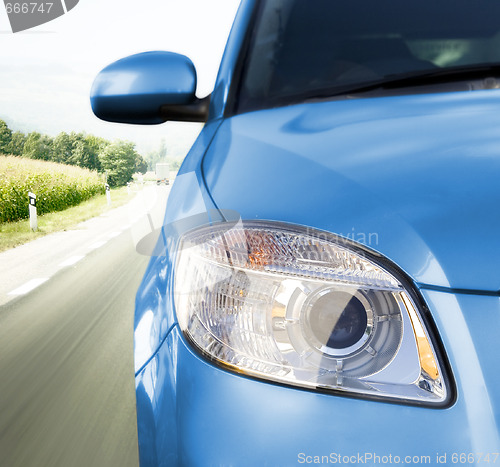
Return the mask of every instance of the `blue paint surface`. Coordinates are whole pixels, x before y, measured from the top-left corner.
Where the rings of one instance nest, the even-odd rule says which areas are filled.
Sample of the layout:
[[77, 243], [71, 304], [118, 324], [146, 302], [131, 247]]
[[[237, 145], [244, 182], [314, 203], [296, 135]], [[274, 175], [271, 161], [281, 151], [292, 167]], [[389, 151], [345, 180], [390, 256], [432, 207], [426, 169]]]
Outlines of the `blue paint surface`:
[[[171, 192], [164, 223], [166, 241], [156, 256], [152, 258], [137, 296], [135, 324], [136, 334], [136, 372], [138, 428], [141, 465], [295, 465], [308, 456], [367, 455], [365, 465], [381, 464], [374, 456], [429, 456], [431, 466], [444, 456], [449, 466], [453, 453], [491, 453], [500, 452], [500, 383], [496, 353], [497, 331], [500, 327], [499, 268], [500, 200], [500, 90], [440, 93], [309, 103], [224, 117], [240, 50], [254, 1], [243, 1], [231, 35], [211, 101], [209, 120], [185, 161]], [[302, 225], [338, 234], [373, 249], [402, 269], [421, 292], [440, 342], [442, 355], [449, 362], [451, 378], [456, 385], [456, 401], [447, 409], [433, 409], [330, 395], [253, 380], [215, 367], [192, 350], [178, 329], [173, 300], [173, 282], [177, 243], [182, 230], [171, 226], [199, 216], [219, 209], [235, 210], [245, 219], [264, 219]]]
[[500, 258], [500, 216], [497, 211], [500, 204], [500, 90], [365, 99], [300, 105], [244, 114], [224, 121], [205, 159], [203, 167], [208, 186], [218, 207], [238, 210], [243, 218], [279, 220], [313, 227], [338, 234], [362, 243], [381, 253], [406, 271], [416, 282], [454, 288], [496, 291], [500, 290], [500, 276], [496, 273]]

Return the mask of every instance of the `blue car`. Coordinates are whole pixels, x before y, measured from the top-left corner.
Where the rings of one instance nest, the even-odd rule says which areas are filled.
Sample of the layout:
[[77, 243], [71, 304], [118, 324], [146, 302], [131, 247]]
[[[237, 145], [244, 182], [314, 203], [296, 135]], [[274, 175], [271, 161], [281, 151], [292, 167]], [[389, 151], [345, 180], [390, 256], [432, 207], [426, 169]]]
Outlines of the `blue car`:
[[356, 464], [500, 465], [500, 272], [500, 2], [492, 0], [380, 0], [242, 0], [212, 94], [204, 99], [196, 98], [196, 72], [190, 59], [170, 52], [152, 52], [131, 56], [106, 67], [96, 78], [90, 97], [95, 115], [107, 121], [153, 125], [169, 120], [207, 122], [184, 162], [171, 191], [161, 232], [136, 300], [135, 349], [138, 436], [141, 466]]

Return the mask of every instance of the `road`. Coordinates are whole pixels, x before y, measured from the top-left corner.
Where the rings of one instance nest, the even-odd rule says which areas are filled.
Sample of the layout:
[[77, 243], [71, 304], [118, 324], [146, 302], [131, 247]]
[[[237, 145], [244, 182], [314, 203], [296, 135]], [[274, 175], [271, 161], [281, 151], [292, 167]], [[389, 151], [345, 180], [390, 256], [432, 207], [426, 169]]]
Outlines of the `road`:
[[115, 235], [99, 248], [92, 248], [73, 265], [70, 261], [46, 281], [27, 294], [15, 296], [0, 308], [0, 465], [12, 467], [51, 466], [138, 466], [138, 461], [133, 354], [133, 326], [134, 298], [149, 258], [138, 254], [135, 249], [137, 239], [132, 226]]

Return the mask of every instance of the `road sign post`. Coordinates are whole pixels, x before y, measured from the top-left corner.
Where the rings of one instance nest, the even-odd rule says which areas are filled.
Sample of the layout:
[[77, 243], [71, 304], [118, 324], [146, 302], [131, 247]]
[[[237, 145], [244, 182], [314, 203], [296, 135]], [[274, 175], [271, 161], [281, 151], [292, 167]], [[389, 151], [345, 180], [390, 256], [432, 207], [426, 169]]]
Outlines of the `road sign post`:
[[37, 215], [36, 200], [36, 196], [33, 192], [28, 192], [29, 200], [29, 207], [30, 225], [30, 229], [33, 231], [37, 231], [38, 228], [37, 223]]
[[106, 182], [105, 188], [106, 186], [106, 192], [107, 202], [108, 206], [111, 205], [110, 187]]

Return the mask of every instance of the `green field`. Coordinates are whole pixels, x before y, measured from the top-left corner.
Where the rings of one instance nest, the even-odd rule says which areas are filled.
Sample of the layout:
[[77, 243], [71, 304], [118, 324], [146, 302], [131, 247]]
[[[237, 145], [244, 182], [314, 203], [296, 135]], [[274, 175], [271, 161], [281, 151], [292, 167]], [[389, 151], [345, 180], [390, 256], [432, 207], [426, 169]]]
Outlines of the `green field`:
[[39, 215], [63, 210], [104, 193], [105, 189], [102, 176], [95, 172], [77, 167], [49, 162], [11, 156], [0, 156], [0, 224], [29, 218], [28, 199], [29, 190], [37, 195], [37, 210]]
[[38, 230], [34, 232], [30, 230], [30, 224], [29, 220], [22, 220], [14, 222], [0, 223], [0, 252], [20, 245], [36, 239], [45, 235], [59, 231], [68, 230], [76, 227], [79, 223], [99, 215], [109, 210], [125, 204], [133, 198], [134, 194], [132, 191], [129, 195], [126, 186], [121, 188], [111, 189], [111, 197], [112, 203], [110, 207], [107, 203], [106, 195], [98, 195], [89, 200], [83, 202], [77, 206], [71, 207], [63, 211], [46, 214], [38, 217]]

